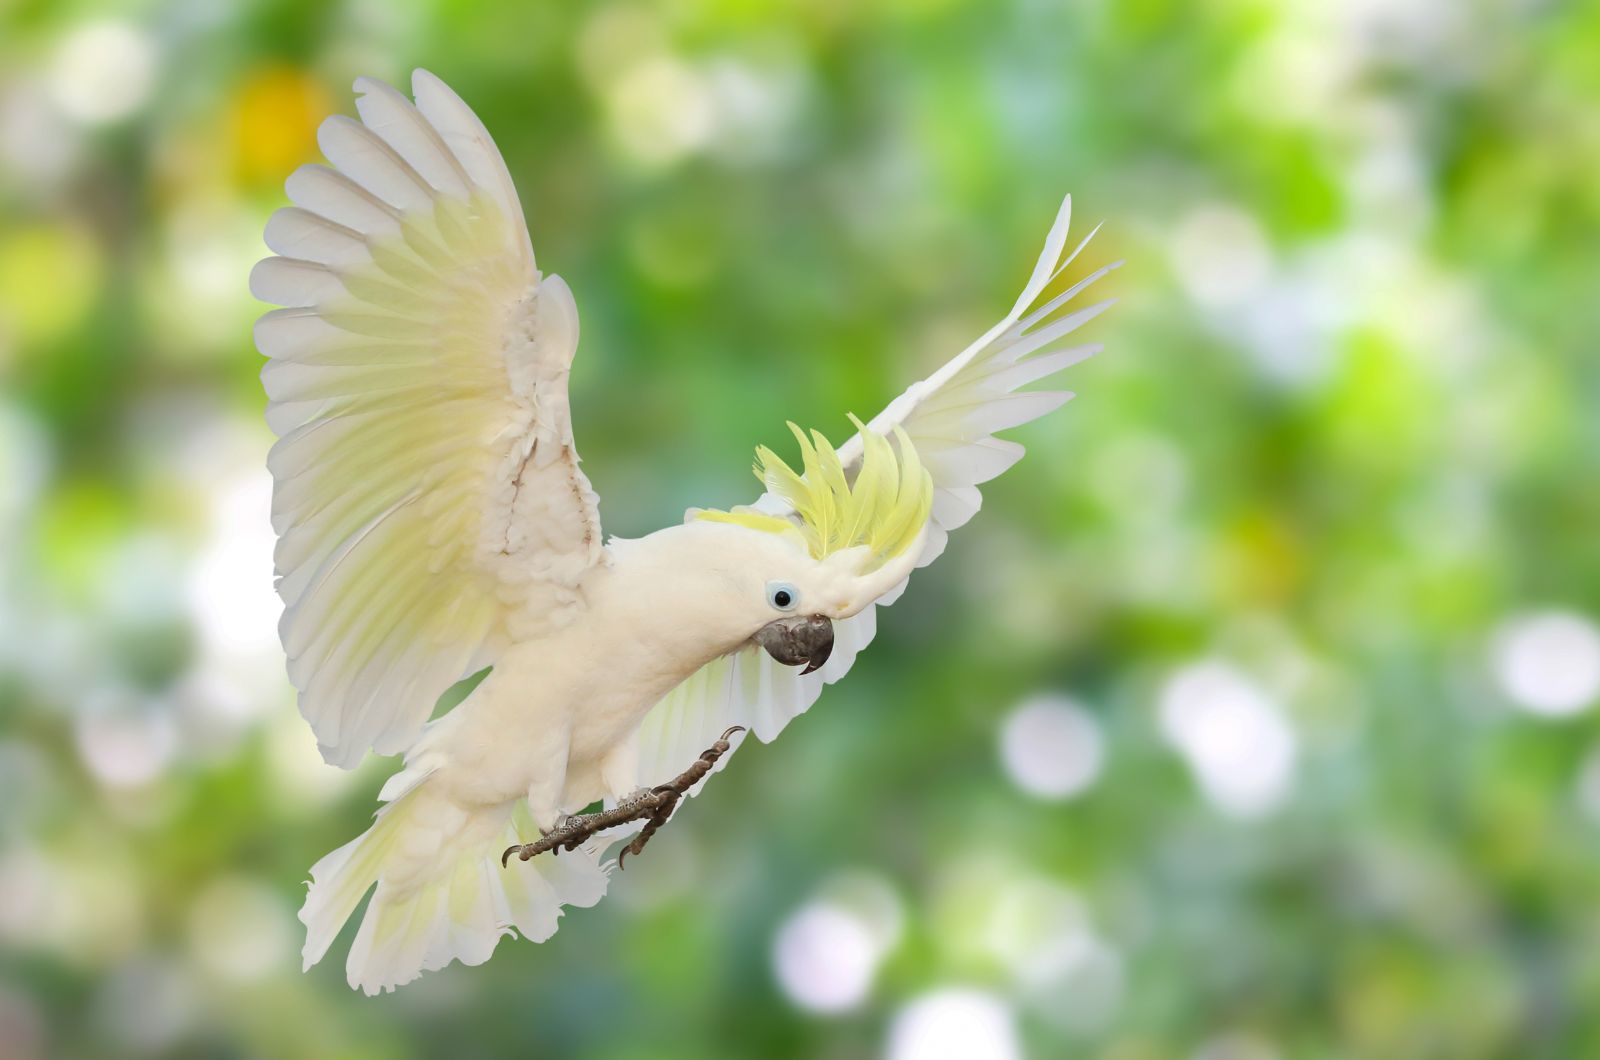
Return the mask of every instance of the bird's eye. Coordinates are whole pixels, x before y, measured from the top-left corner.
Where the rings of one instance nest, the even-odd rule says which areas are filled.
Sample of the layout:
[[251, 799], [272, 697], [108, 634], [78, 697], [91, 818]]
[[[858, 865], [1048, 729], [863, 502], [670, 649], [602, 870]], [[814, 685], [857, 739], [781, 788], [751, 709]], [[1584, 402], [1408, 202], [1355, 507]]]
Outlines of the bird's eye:
[[766, 588], [768, 603], [774, 608], [780, 611], [790, 611], [795, 609], [799, 602], [799, 592], [792, 584], [785, 582], [769, 582]]

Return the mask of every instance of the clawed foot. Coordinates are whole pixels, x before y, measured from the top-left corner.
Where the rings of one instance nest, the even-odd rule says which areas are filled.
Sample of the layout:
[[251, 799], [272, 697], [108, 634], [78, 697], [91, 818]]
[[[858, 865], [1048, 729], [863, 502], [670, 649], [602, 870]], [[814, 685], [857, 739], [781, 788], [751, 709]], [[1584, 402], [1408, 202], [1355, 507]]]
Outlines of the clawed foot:
[[744, 726], [732, 726], [681, 774], [668, 783], [637, 793], [610, 809], [588, 814], [566, 816], [534, 843], [510, 846], [502, 855], [502, 866], [507, 865], [513, 852], [524, 862], [545, 851], [559, 852], [574, 850], [602, 830], [640, 820], [646, 825], [618, 855], [619, 870], [628, 855], [638, 855], [693, 785], [700, 781], [730, 748], [730, 737], [735, 733], [744, 731]]

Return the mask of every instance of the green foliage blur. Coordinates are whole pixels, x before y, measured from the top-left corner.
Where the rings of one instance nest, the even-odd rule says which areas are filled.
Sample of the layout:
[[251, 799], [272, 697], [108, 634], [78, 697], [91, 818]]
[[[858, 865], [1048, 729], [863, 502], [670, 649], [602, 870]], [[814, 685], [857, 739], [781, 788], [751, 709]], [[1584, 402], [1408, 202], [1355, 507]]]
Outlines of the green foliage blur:
[[[685, 0], [551, 3], [0, 1], [0, 1056], [739, 1058], [1242, 1060], [1600, 1056], [1600, 122], [1600, 5], [1549, 0], [887, 0]], [[366, 73], [403, 85], [420, 64], [455, 86], [498, 138], [522, 193], [541, 266], [570, 280], [584, 317], [573, 417], [609, 532], [633, 537], [703, 507], [747, 502], [754, 445], [787, 445], [786, 418], [844, 439], [847, 410], [867, 417], [999, 318], [1024, 280], [1062, 193], [1074, 193], [1077, 232], [1104, 221], [1082, 267], [1127, 260], [1101, 287], [1121, 303], [1084, 332], [1107, 351], [1069, 373], [1080, 400], [1015, 434], [1031, 451], [896, 607], [854, 672], [772, 745], [749, 744], [592, 909], [572, 911], [545, 945], [506, 940], [487, 966], [451, 968], [377, 1000], [344, 986], [344, 941], [309, 975], [299, 971], [297, 910], [309, 864], [365, 827], [390, 760], [345, 774], [319, 763], [276, 647], [263, 409], [246, 278], [287, 173], [316, 156], [315, 127]]]

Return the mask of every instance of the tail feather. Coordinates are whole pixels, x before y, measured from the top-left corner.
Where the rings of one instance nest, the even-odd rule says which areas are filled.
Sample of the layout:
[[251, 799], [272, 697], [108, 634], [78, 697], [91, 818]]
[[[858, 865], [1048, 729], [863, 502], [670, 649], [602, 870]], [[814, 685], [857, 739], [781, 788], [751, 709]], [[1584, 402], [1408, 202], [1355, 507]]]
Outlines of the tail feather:
[[363, 897], [377, 884], [347, 959], [348, 983], [370, 995], [394, 988], [456, 960], [472, 966], [488, 960], [502, 936], [515, 933], [539, 942], [554, 934], [564, 905], [591, 906], [603, 896], [609, 878], [597, 847], [581, 848], [558, 857], [543, 857], [502, 867], [498, 859], [505, 847], [534, 840], [539, 834], [525, 803], [465, 810], [428, 790], [425, 778], [382, 808], [368, 832], [325, 856], [312, 868], [312, 882], [299, 918], [308, 926], [303, 958], [307, 968], [319, 961]]
[[307, 898], [300, 911], [299, 918], [307, 927], [307, 936], [303, 951], [303, 970], [307, 970], [322, 959], [336, 936], [378, 877], [381, 865], [391, 845], [397, 822], [389, 814], [391, 807], [387, 806], [381, 810], [375, 823], [367, 832], [324, 856], [311, 869], [312, 879]]

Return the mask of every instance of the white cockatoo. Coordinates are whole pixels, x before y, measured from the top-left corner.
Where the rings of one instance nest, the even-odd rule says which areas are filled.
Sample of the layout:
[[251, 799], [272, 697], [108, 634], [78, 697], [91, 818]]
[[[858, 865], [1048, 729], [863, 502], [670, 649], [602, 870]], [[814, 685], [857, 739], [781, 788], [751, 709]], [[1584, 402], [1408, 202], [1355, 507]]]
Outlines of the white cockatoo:
[[[1069, 310], [1068, 303], [1105, 269], [1046, 301], [1042, 294], [1088, 241], [1067, 252], [1070, 199], [1062, 205], [1034, 271], [1009, 314], [962, 353], [906, 391], [838, 448], [791, 425], [803, 456], [797, 472], [763, 447], [756, 470], [767, 491], [751, 506], [726, 512], [690, 509], [684, 522], [634, 540], [602, 539], [596, 494], [580, 468], [569, 417], [568, 378], [579, 338], [578, 310], [566, 282], [538, 270], [513, 181], [489, 133], [463, 101], [433, 74], [415, 71], [414, 103], [386, 83], [355, 81], [359, 118], [328, 117], [318, 141], [332, 168], [308, 164], [287, 178], [290, 205], [271, 216], [250, 289], [275, 308], [255, 325], [275, 444], [270, 455], [281, 633], [300, 707], [329, 763], [350, 769], [368, 752], [404, 755], [404, 767], [384, 785], [374, 826], [316, 863], [303, 909], [305, 966], [316, 963], [375, 883], [346, 964], [350, 985], [375, 994], [451, 962], [483, 963], [506, 933], [542, 941], [555, 931], [564, 905], [590, 906], [603, 896], [612, 864], [601, 860], [621, 821], [644, 822], [627, 851], [636, 852], [744, 729], [768, 742], [847, 670], [874, 635], [876, 614], [980, 507], [979, 485], [1018, 461], [1023, 447], [992, 435], [1054, 411], [1070, 393], [1021, 389], [1095, 352], [1061, 341], [1110, 303]], [[448, 714], [428, 720], [443, 691], [488, 666], [493, 670]], [[608, 812], [571, 816], [600, 799]]]

